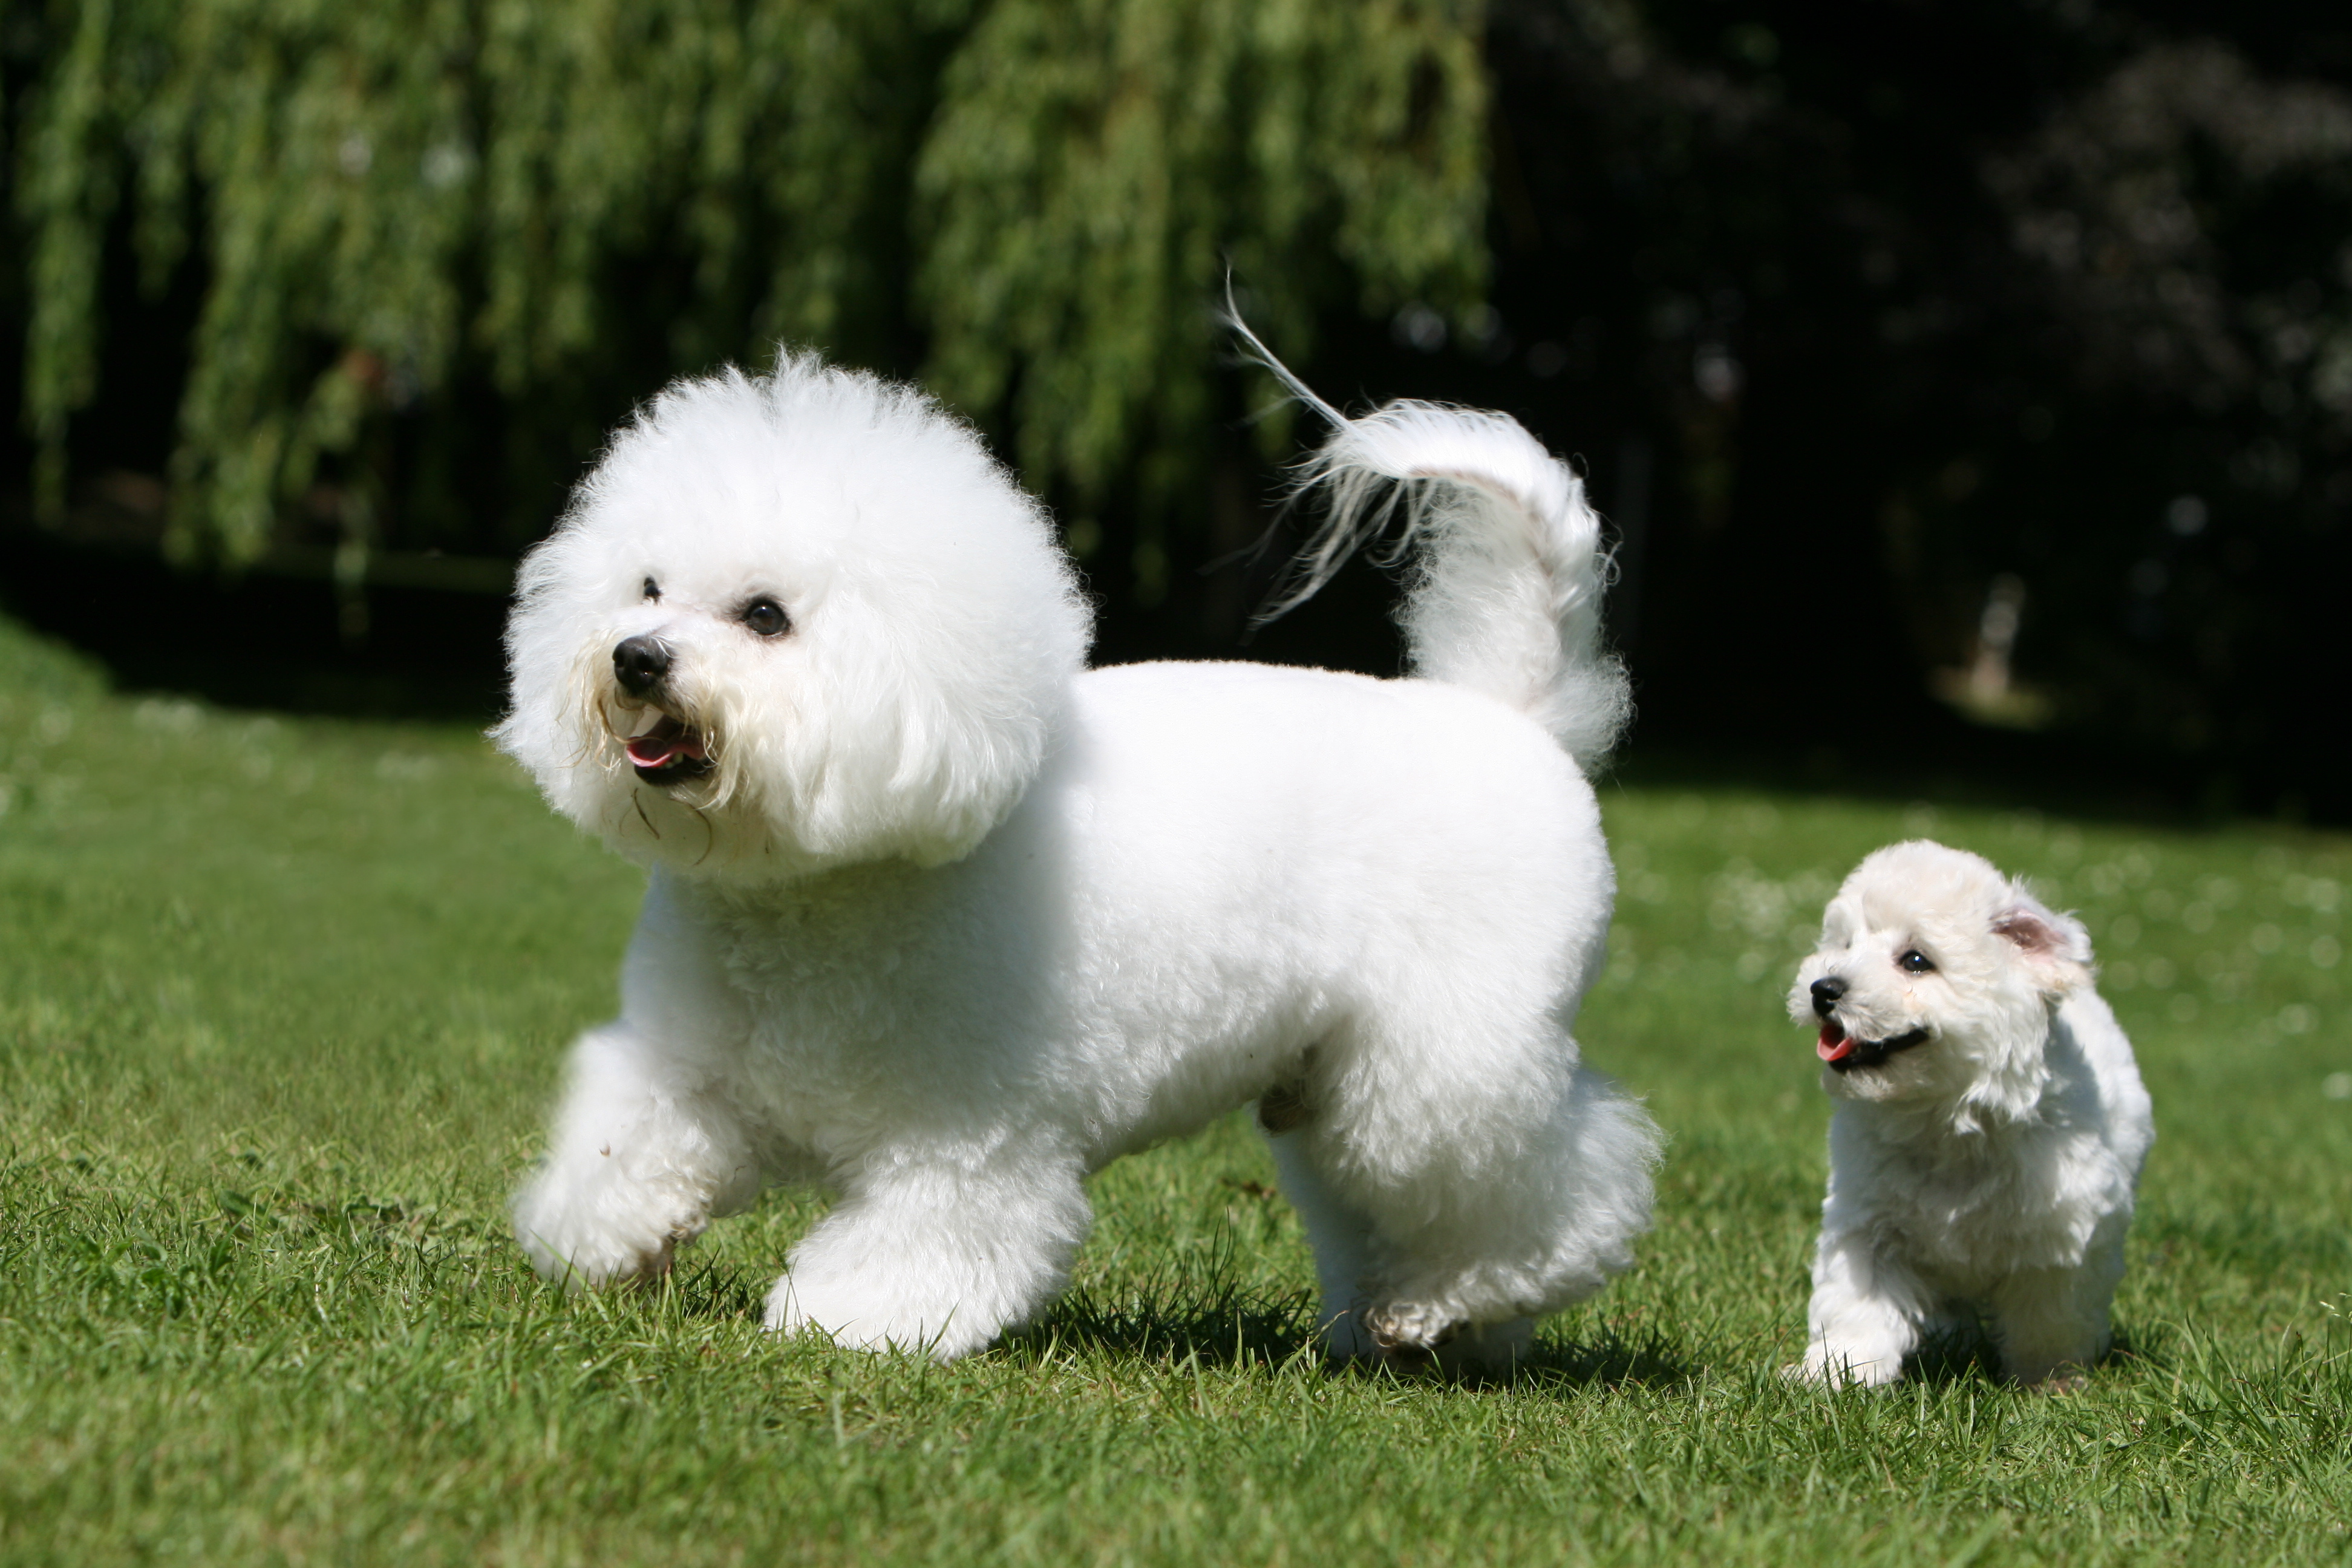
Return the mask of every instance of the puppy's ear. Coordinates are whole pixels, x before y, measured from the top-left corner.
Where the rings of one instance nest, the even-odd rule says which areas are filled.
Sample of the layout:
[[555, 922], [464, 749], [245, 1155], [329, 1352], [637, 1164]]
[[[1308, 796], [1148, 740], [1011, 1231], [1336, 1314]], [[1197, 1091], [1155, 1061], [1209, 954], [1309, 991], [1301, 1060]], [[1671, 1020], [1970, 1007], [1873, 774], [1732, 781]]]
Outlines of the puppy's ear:
[[2053, 912], [2019, 886], [2011, 886], [2010, 901], [1990, 923], [1993, 932], [2015, 948], [2045, 994], [2055, 995], [2089, 981], [2093, 952], [2086, 929], [2073, 916]]

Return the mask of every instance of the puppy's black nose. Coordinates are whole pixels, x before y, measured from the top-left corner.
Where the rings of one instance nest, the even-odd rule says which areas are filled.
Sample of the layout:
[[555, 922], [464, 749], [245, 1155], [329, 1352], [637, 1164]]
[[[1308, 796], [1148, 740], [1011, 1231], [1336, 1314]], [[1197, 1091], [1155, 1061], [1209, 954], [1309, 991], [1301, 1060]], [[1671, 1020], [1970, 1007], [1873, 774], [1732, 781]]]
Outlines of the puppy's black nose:
[[1810, 988], [1812, 1007], [1818, 1016], [1827, 1020], [1848, 988], [1846, 983], [1835, 977], [1825, 977], [1813, 982]]
[[615, 647], [613, 657], [616, 681], [630, 694], [642, 697], [653, 692], [664, 680], [670, 665], [669, 652], [664, 644], [652, 636], [641, 635], [626, 638]]

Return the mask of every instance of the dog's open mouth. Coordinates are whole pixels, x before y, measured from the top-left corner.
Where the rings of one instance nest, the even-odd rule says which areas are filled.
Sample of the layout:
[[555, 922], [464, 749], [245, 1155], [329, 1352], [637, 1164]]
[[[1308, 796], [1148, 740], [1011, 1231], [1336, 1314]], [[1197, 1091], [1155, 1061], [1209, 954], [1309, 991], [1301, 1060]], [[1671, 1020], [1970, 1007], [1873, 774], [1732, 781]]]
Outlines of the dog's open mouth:
[[1930, 1031], [1924, 1026], [1879, 1040], [1864, 1040], [1852, 1036], [1834, 1019], [1823, 1023], [1817, 1046], [1817, 1056], [1839, 1073], [1881, 1065], [1893, 1054], [1919, 1045], [1930, 1038]]
[[646, 783], [665, 786], [708, 774], [711, 766], [702, 732], [656, 706], [644, 708], [626, 743], [627, 753], [639, 778]]

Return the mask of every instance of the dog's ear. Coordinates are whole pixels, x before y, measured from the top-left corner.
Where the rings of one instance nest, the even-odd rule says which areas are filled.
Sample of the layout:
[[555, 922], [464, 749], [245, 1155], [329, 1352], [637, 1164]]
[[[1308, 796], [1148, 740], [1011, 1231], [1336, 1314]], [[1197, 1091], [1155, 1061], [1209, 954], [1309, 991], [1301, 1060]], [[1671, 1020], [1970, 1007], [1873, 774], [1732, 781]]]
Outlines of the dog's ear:
[[[1059, 556], [1045, 550], [1042, 526], [1033, 537], [1000, 541], [990, 592], [925, 592], [928, 583], [914, 576], [838, 588], [809, 620], [806, 662], [791, 718], [769, 727], [786, 742], [778, 775], [791, 781], [775, 829], [824, 860], [857, 860], [900, 857], [929, 868], [966, 856], [1014, 807], [1043, 763], [1053, 728], [1085, 656], [1091, 618]], [[1032, 546], [1024, 582], [1020, 561], [1003, 559], [1024, 542]]]
[[1992, 931], [2017, 950], [2045, 994], [2055, 995], [2089, 981], [2093, 952], [2086, 929], [2074, 917], [2052, 911], [2021, 886], [2012, 885], [2007, 904], [1991, 921]]

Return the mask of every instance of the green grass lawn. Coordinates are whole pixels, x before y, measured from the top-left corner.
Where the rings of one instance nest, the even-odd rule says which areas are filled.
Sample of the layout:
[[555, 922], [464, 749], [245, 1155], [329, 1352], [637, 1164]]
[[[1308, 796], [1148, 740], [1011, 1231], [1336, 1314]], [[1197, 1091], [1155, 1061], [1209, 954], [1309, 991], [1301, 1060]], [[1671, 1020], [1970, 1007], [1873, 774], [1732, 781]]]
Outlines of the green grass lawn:
[[[757, 1302], [819, 1201], [791, 1192], [714, 1229], [659, 1295], [566, 1303], [538, 1285], [504, 1230], [503, 1199], [531, 1156], [568, 1037], [608, 1011], [639, 879], [549, 815], [514, 769], [463, 729], [281, 720], [110, 693], [84, 664], [0, 623], [0, 1562], [835, 1563], [2282, 1562], [2352, 1558], [2352, 1026], [2340, 942], [2352, 841], [2262, 826], [2205, 832], [1821, 797], [1609, 787], [1603, 798], [1624, 884], [1612, 964], [1579, 1028], [1590, 1057], [1643, 1093], [1673, 1141], [1640, 1267], [1590, 1305], [1548, 1323], [1540, 1364], [1509, 1388], [1331, 1373], [1304, 1346], [1310, 1260], [1243, 1120], [1109, 1170], [1094, 1184], [1100, 1222], [1063, 1305], [1015, 1342], [946, 1369], [761, 1336]], [[1834, 882], [1869, 847], [1921, 832], [1981, 851], [2086, 917], [2157, 1104], [2160, 1128], [2116, 1314], [2123, 1348], [2075, 1394], [2021, 1394], [1988, 1380], [1967, 1345], [1893, 1394], [1822, 1395], [1774, 1375], [1799, 1350], [1827, 1119], [1807, 1031], [1785, 1022], [1779, 998]]]

